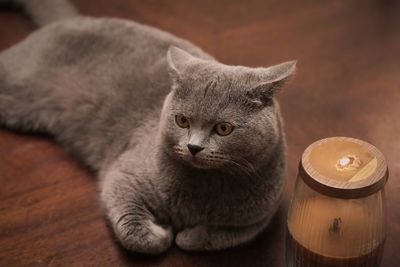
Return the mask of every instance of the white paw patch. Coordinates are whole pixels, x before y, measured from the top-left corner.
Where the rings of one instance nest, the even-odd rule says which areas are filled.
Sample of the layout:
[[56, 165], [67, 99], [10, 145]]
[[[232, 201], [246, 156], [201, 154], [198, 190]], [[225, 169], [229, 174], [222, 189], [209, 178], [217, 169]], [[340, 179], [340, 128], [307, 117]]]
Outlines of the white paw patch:
[[149, 228], [149, 229], [153, 235], [155, 240], [162, 240], [170, 238], [170, 237], [172, 234], [170, 229], [166, 229], [150, 221], [148, 222]]

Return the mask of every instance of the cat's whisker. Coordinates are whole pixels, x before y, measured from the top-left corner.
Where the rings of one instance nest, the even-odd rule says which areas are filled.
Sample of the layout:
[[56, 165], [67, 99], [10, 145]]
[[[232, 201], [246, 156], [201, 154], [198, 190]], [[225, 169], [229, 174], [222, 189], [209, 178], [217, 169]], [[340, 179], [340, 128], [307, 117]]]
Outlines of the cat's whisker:
[[[232, 159], [227, 159], [225, 162], [228, 166], [241, 173], [246, 175], [247, 176], [253, 176], [260, 177], [259, 175], [252, 164], [246, 160], [244, 159], [236, 159], [238, 160]], [[232, 173], [232, 169], [228, 168], [226, 168], [227, 171]]]

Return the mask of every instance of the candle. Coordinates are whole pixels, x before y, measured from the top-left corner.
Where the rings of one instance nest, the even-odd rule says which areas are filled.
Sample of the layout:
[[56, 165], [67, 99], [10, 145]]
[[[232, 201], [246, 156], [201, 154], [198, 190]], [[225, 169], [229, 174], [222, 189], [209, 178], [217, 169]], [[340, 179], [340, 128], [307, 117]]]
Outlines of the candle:
[[[374, 211], [370, 211], [368, 205], [359, 200], [354, 200], [332, 199], [325, 197], [318, 197], [316, 196], [306, 200], [302, 203], [294, 207], [288, 226], [288, 235], [290, 235], [288, 242], [292, 242], [291, 246], [296, 250], [296, 260], [310, 263], [301, 266], [350, 266], [354, 267], [359, 266], [378, 266], [382, 256], [384, 240], [384, 226], [381, 222], [383, 209], [378, 209]], [[378, 208], [382, 203], [382, 199], [379, 193], [366, 202], [376, 201]], [[369, 260], [370, 264], [366, 265]]]
[[359, 140], [348, 138], [328, 138], [312, 144], [304, 153], [299, 168], [299, 176], [296, 183], [296, 188], [289, 212], [287, 224], [287, 266], [304, 267], [337, 267], [341, 266], [358, 267], [378, 267], [382, 259], [386, 228], [385, 221], [386, 212], [384, 192], [383, 187], [387, 178], [387, 167], [381, 154], [375, 147]]

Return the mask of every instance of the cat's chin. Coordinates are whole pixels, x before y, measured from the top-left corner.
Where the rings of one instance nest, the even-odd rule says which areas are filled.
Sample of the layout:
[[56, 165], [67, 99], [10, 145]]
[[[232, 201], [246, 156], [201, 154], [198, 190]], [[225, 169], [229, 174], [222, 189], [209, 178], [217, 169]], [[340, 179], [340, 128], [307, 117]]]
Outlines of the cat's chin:
[[211, 166], [207, 163], [200, 159], [196, 157], [192, 157], [188, 162], [192, 167], [199, 169], [213, 169], [213, 166]]
[[184, 157], [181, 156], [180, 159], [182, 162], [184, 164], [188, 166], [193, 168], [207, 170], [211, 169], [215, 169], [216, 167], [209, 164], [209, 162], [207, 162], [204, 160], [200, 158], [195, 156], [190, 156], [188, 155]]

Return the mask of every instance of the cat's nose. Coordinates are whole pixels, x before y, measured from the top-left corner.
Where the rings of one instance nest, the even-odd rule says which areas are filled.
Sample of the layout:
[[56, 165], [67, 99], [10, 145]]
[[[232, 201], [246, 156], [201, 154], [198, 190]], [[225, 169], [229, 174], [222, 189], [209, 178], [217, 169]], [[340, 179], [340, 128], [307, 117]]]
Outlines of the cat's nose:
[[187, 146], [191, 154], [194, 156], [199, 152], [205, 148], [197, 145], [188, 144]]

